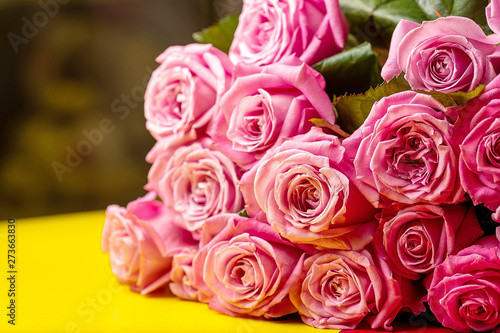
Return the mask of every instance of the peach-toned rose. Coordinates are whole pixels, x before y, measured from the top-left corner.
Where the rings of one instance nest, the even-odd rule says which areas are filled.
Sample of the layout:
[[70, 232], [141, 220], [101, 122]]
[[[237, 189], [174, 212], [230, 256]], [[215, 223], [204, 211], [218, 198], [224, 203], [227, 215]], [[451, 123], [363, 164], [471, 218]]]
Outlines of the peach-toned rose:
[[192, 232], [195, 238], [199, 240], [199, 234], [206, 219], [212, 216], [222, 213], [235, 213], [242, 209], [243, 203], [242, 196], [238, 186], [239, 182], [238, 170], [230, 159], [219, 151], [210, 148], [209, 139], [183, 146], [173, 151], [163, 152], [156, 158], [148, 174], [148, 187], [156, 191], [164, 203], [173, 213], [172, 219], [180, 226]]
[[156, 193], [150, 192], [145, 196], [129, 203], [126, 208], [115, 205], [108, 206], [102, 236], [102, 250], [109, 253], [111, 267], [113, 272], [121, 283], [129, 284], [133, 290], [146, 294], [166, 285], [169, 281], [173, 255], [189, 248], [194, 248], [198, 245], [192, 238], [190, 233], [173, 223], [171, 212], [160, 202], [156, 200]]
[[206, 228], [215, 223], [219, 232], [208, 237], [193, 261], [193, 284], [199, 291], [199, 300], [208, 303], [210, 308], [231, 316], [263, 316], [269, 318], [275, 318], [297, 311], [288, 298], [288, 293], [291, 287], [297, 282], [298, 276], [302, 268], [305, 252], [282, 238], [266, 223], [232, 214], [223, 214], [212, 217], [207, 223]]

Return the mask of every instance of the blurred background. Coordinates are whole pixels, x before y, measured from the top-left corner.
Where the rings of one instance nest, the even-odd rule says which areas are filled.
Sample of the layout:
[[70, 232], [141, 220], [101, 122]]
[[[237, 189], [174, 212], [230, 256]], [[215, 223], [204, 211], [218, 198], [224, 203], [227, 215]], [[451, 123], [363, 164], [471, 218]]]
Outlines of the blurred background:
[[240, 13], [242, 0], [105, 0], [0, 0], [0, 27], [3, 37], [0, 43], [0, 100], [2, 104], [0, 111], [0, 219], [16, 218], [101, 209], [110, 204], [122, 205], [143, 195], [149, 167], [144, 158], [155, 142], [145, 128], [143, 109], [144, 90], [151, 73], [157, 66], [154, 59], [170, 45], [193, 43], [191, 35], [227, 15]]

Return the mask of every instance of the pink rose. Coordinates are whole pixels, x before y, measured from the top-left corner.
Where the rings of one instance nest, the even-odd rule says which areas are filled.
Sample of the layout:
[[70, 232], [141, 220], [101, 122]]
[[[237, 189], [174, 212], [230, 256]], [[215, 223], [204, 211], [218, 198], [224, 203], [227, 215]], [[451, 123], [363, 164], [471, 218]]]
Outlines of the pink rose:
[[207, 223], [207, 227], [216, 219], [216, 223], [222, 223], [226, 226], [207, 243], [202, 243], [200, 250], [193, 260], [193, 283], [200, 293], [199, 300], [208, 303], [210, 308], [225, 314], [233, 316], [263, 316], [267, 318], [274, 318], [296, 312], [296, 310], [287, 297], [290, 289], [297, 281], [304, 261], [305, 252], [297, 248], [291, 243], [281, 238], [268, 224], [252, 219], [245, 218], [235, 214], [223, 214], [214, 217]]
[[197, 252], [197, 250], [193, 248], [188, 248], [181, 252], [176, 254], [173, 257], [172, 268], [170, 275], [171, 282], [169, 284], [170, 289], [173, 294], [181, 299], [194, 301], [198, 300], [198, 290], [193, 287], [193, 278], [192, 261]]
[[500, 1], [496, 0], [492, 0], [486, 8], [486, 16], [488, 25], [492, 31], [498, 34], [500, 33]]
[[273, 228], [286, 238], [295, 243], [312, 244], [325, 248], [348, 249], [361, 249], [372, 240], [378, 223], [374, 218], [375, 210], [352, 183], [350, 177], [354, 175], [353, 165], [344, 160], [344, 149], [336, 136], [324, 134], [320, 128], [313, 128], [309, 133], [286, 140], [279, 146], [271, 150], [249, 171], [242, 176], [241, 187], [249, 215], [260, 217], [262, 211]]
[[234, 64], [241, 61], [258, 65], [275, 63], [289, 55], [295, 54], [303, 61], [310, 65], [339, 52], [343, 49], [348, 33], [348, 27], [347, 22], [341, 11], [337, 0], [300, 0], [296, 1], [274, 0], [244, 0], [243, 8], [229, 53], [230, 58]]
[[391, 324], [401, 308], [402, 297], [400, 287], [388, 265], [384, 261], [380, 261], [366, 249], [359, 252], [353, 251], [335, 250], [319, 253], [306, 259], [300, 281], [294, 285], [290, 292], [290, 299], [297, 308], [305, 324], [318, 328], [339, 329], [354, 329], [364, 320], [374, 329], [380, 327], [391, 331]]
[[424, 204], [407, 206], [399, 204], [394, 204], [382, 210], [380, 218], [380, 225], [375, 237], [376, 250], [383, 256], [394, 271], [398, 274], [409, 279], [418, 280], [424, 275], [429, 274], [450, 255], [470, 245], [482, 236], [483, 232], [476, 217], [474, 208], [463, 205], [455, 205], [439, 206]]
[[492, 216], [495, 221], [500, 222], [500, 94], [499, 79], [495, 79], [485, 90], [483, 94], [477, 99], [471, 101], [468, 111], [472, 115], [472, 119], [464, 122], [463, 132], [468, 134], [463, 142], [460, 146], [461, 152], [459, 169], [461, 182], [465, 190], [470, 196], [475, 205], [483, 204], [489, 209], [495, 211]]
[[102, 237], [102, 251], [109, 253], [111, 266], [113, 272], [121, 283], [129, 284], [133, 290], [139, 291], [143, 294], [149, 293], [169, 283], [172, 264], [172, 258], [175, 254], [197, 246], [197, 242], [192, 239], [190, 233], [180, 228], [172, 222], [171, 214], [167, 208], [158, 201], [154, 192], [150, 192], [145, 196], [129, 203], [125, 209], [116, 205], [110, 205], [106, 210], [106, 217]]
[[369, 115], [362, 126], [350, 137], [342, 142], [350, 158], [354, 160], [359, 189], [375, 207], [384, 207], [393, 202], [409, 204], [420, 203], [443, 204], [465, 201], [464, 192], [459, 181], [458, 168], [459, 149], [457, 140], [453, 136], [455, 127], [447, 121], [447, 109], [431, 96], [410, 91], [390, 95], [375, 103]]
[[165, 149], [173, 145], [178, 145], [202, 136], [207, 126], [213, 117], [222, 95], [229, 88], [233, 67], [226, 54], [209, 44], [192, 44], [185, 46], [171, 46], [155, 60], [161, 64], [153, 73], [145, 93], [145, 108], [146, 127]]
[[263, 67], [241, 64], [236, 67], [234, 83], [222, 99], [220, 111], [208, 133], [216, 142], [218, 147], [244, 169], [248, 170], [267, 150], [276, 145], [279, 138], [288, 137], [307, 132], [312, 126], [310, 118], [322, 118], [332, 123], [336, 120], [331, 101], [324, 90], [325, 84], [323, 77], [310, 67], [293, 57], [288, 57], [284, 63], [278, 63]]
[[173, 211], [177, 213], [172, 217], [177, 224], [192, 232], [195, 238], [199, 239], [199, 234], [206, 219], [214, 215], [222, 213], [235, 213], [242, 209], [243, 205], [241, 193], [239, 189], [239, 180], [238, 173], [232, 161], [219, 151], [208, 148], [211, 143], [208, 139], [193, 143], [188, 146], [183, 146], [173, 151], [167, 151], [157, 157], [149, 171], [147, 187], [156, 191], [164, 203]]
[[388, 59], [382, 70], [382, 77], [387, 81], [403, 72], [413, 90], [435, 90], [443, 92], [462, 91], [470, 91], [476, 88], [480, 83], [488, 83], [499, 73], [498, 62], [498, 52], [495, 44], [500, 43], [500, 36], [486, 36], [480, 26], [469, 18], [449, 16], [420, 24], [404, 20], [400, 21], [393, 34]]
[[442, 325], [460, 332], [470, 332], [475, 331], [484, 332], [492, 330], [496, 332], [500, 331], [500, 259], [497, 253], [497, 248], [474, 245], [461, 251], [456, 255], [449, 256], [444, 262], [435, 269], [428, 295], [428, 300], [431, 310]]
[[[471, 245], [479, 245], [483, 247], [492, 248], [496, 248], [500, 251], [500, 230], [498, 227], [496, 230], [496, 235], [492, 234], [481, 238], [478, 240], [473, 244]], [[498, 251], [499, 255], [500, 257], [500, 252], [499, 253]]]

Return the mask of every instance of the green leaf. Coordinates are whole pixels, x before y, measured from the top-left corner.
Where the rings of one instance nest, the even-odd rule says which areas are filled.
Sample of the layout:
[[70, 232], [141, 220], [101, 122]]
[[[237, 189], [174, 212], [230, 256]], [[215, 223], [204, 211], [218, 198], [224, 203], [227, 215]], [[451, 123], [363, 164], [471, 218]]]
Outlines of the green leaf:
[[231, 45], [234, 35], [236, 29], [238, 24], [239, 15], [230, 15], [225, 18], [221, 19], [218, 23], [211, 26], [205, 29], [200, 32], [195, 32], [192, 36], [194, 40], [198, 43], [205, 44], [211, 44], [215, 47], [227, 53]]
[[247, 209], [243, 209], [237, 213], [238, 215], [242, 217], [251, 218], [248, 214], [246, 210]]
[[[345, 95], [335, 99], [333, 104], [337, 117], [336, 124], [343, 130], [348, 133], [353, 133], [356, 129], [360, 127], [368, 116], [374, 103], [385, 97], [404, 91], [412, 90], [408, 83], [404, 78], [403, 72], [399, 76], [374, 88], [370, 88], [366, 93], [362, 94]], [[482, 84], [475, 89], [469, 92], [460, 91], [448, 93], [444, 93], [436, 91], [426, 91], [418, 90], [415, 92], [431, 95], [442, 104], [446, 107], [463, 107], [472, 99], [480, 95], [486, 86]], [[323, 121], [318, 121], [311, 119], [316, 126], [329, 128], [333, 125]]]
[[337, 118], [336, 122], [345, 132], [352, 133], [361, 126], [369, 114], [374, 103], [384, 97], [403, 91], [410, 90], [411, 88], [404, 78], [404, 74], [400, 74], [398, 77], [394, 78], [388, 82], [385, 82], [375, 88], [370, 88], [365, 94], [349, 95], [345, 95], [336, 99], [333, 104], [337, 114]]
[[459, 91], [457, 92], [449, 93], [450, 96], [454, 99], [458, 106], [465, 106], [469, 100], [470, 100], [480, 95], [486, 86], [487, 85], [481, 84], [473, 90], [469, 92], [463, 92]]
[[420, 23], [429, 18], [415, 1], [417, 0], [339, 0], [341, 9], [348, 19], [351, 34], [358, 40], [369, 41], [376, 45], [385, 47], [389, 46], [393, 31], [401, 19], [404, 19]]
[[369, 41], [378, 46], [388, 47], [395, 27], [401, 19], [404, 19], [420, 23], [426, 20], [435, 20], [438, 16], [435, 10], [442, 16], [462, 16], [470, 18], [487, 30], [485, 14], [485, 8], [488, 4], [488, 0], [339, 0], [341, 8], [348, 20], [350, 28], [350, 32], [357, 40], [364, 41]]
[[334, 134], [340, 138], [346, 138], [350, 136], [349, 134], [344, 131], [336, 124], [332, 124], [329, 122], [321, 118], [312, 118], [308, 120], [313, 123], [316, 127], [324, 128], [328, 129]]
[[485, 8], [488, 4], [489, 0], [415, 0], [423, 11], [425, 12], [429, 19], [433, 19], [437, 18], [436, 10], [443, 16], [462, 16], [470, 18], [480, 25], [486, 25]]
[[448, 93], [444, 93], [436, 91], [422, 91], [418, 90], [417, 92], [427, 94], [432, 96], [442, 104], [446, 107], [455, 107], [457, 106], [462, 107], [466, 105], [468, 101], [476, 97], [484, 90], [485, 86], [483, 83], [473, 90], [469, 92], [460, 91]]
[[424, 12], [414, 0], [395, 0], [391, 1], [388, 1], [374, 10], [373, 15], [375, 21], [380, 31], [381, 35], [385, 41], [390, 43], [390, 39], [395, 28], [402, 18], [403, 19], [420, 23], [429, 19], [428, 15]]
[[371, 45], [365, 41], [364, 43], [325, 59], [313, 66], [313, 68], [322, 74], [326, 82], [326, 86], [325, 90], [329, 96], [337, 95], [345, 93], [357, 93], [364, 92], [372, 86], [375, 86], [383, 81], [380, 74], [379, 56], [373, 52]]

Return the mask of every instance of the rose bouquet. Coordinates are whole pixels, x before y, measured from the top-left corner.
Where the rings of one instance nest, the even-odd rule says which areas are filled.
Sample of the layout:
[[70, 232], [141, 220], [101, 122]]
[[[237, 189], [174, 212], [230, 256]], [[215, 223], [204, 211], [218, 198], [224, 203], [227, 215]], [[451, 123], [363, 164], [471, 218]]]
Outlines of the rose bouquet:
[[241, 14], [229, 17], [194, 36], [197, 43], [170, 47], [156, 59], [160, 65], [153, 73], [145, 95], [146, 126], [157, 142], [145, 159], [152, 164], [145, 187], [147, 194], [123, 207], [112, 205], [107, 208], [101, 249], [109, 253], [112, 270], [121, 282], [144, 294], [166, 287], [180, 299], [207, 303], [210, 308], [230, 316], [277, 318], [297, 312], [305, 324], [319, 328], [352, 329], [362, 325], [390, 330], [397, 319], [421, 315], [435, 318], [434, 323], [462, 332], [500, 330], [500, 180], [500, 41], [500, 1], [440, 1], [394, 0], [365, 2], [361, 0], [245, 0]]

